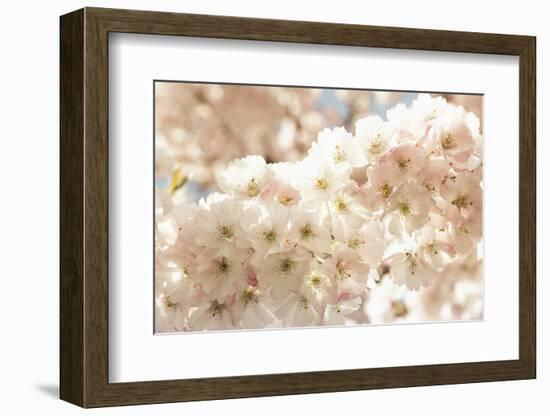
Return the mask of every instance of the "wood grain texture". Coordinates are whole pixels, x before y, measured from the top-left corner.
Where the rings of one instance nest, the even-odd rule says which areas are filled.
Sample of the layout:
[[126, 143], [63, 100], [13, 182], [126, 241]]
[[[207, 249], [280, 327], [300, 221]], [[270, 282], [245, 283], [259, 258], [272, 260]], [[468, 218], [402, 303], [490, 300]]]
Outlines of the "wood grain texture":
[[[61, 398], [84, 407], [90, 407], [326, 392], [535, 378], [536, 373], [535, 294], [536, 204], [535, 129], [536, 111], [535, 82], [535, 37], [380, 27], [137, 11], [88, 8], [61, 17], [61, 345]], [[338, 45], [515, 55], [520, 57], [520, 255], [519, 284], [520, 307], [519, 326], [520, 339], [518, 360], [351, 370], [127, 383], [109, 383], [108, 378], [108, 111], [108, 32], [115, 32]]]
[[519, 148], [520, 179], [519, 184], [519, 231], [520, 237], [519, 252], [519, 305], [520, 314], [519, 318], [520, 358], [532, 378], [536, 378], [536, 41], [534, 37], [520, 53], [520, 97], [519, 110], [520, 116], [519, 135], [520, 139]]
[[60, 26], [60, 161], [60, 346], [60, 398], [79, 405], [84, 405], [83, 378], [86, 370], [83, 362], [84, 335], [84, 322], [83, 307], [84, 301], [83, 278], [84, 233], [83, 228], [83, 201], [84, 191], [83, 182], [84, 160], [83, 156], [84, 110], [84, 12], [80, 10], [61, 19]]

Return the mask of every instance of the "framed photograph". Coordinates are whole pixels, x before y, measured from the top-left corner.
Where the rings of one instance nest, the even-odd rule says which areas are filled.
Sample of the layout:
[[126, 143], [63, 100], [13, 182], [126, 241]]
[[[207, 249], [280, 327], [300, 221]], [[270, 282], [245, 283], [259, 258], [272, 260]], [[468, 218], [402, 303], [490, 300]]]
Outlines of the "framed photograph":
[[535, 37], [91, 8], [61, 16], [61, 139], [60, 398], [83, 407], [92, 407], [525, 379], [536, 378], [535, 286], [536, 242]]

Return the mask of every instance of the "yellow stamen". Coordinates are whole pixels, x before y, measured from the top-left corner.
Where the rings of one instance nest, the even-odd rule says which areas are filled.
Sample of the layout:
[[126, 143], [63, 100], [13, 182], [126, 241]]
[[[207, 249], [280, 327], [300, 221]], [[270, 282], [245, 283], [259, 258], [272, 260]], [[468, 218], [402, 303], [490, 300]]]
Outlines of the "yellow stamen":
[[356, 238], [348, 241], [348, 246], [353, 250], [355, 250], [365, 243], [365, 241], [358, 238]]
[[473, 205], [473, 202], [470, 201], [468, 196], [467, 194], [463, 194], [458, 196], [450, 203], [458, 208], [466, 208], [469, 206]]
[[222, 258], [216, 259], [214, 261], [217, 273], [219, 274], [226, 275], [230, 272], [231, 268], [231, 264], [229, 260], [225, 257], [220, 257]]
[[348, 213], [349, 211], [349, 206], [343, 198], [338, 198], [335, 202], [334, 204], [336, 209], [339, 213]]
[[373, 138], [368, 147], [368, 150], [370, 154], [375, 155], [380, 154], [383, 149], [383, 143], [381, 139], [381, 135], [379, 133], [374, 140]]
[[328, 186], [328, 180], [325, 178], [320, 177], [316, 179], [315, 183], [315, 187], [320, 190], [326, 190]]
[[246, 194], [250, 197], [255, 197], [255, 196], [259, 195], [260, 192], [258, 184], [255, 179], [256, 178], [251, 178], [248, 182], [246, 190]]
[[412, 213], [412, 209], [411, 205], [409, 201], [398, 202], [398, 209], [399, 213], [403, 216], [407, 216], [411, 214]]
[[289, 196], [285, 194], [280, 194], [277, 199], [279, 203], [280, 203], [285, 206], [289, 206], [293, 199]]
[[402, 174], [403, 173], [404, 174], [408, 172], [411, 167], [411, 159], [409, 158], [403, 158], [398, 161], [398, 166]]
[[223, 314], [225, 307], [225, 306], [222, 302], [221, 304], [216, 300], [214, 300], [208, 309], [208, 313], [213, 317], [218, 317]]
[[426, 248], [429, 253], [433, 255], [437, 255], [439, 251], [438, 251], [436, 243], [433, 242], [426, 245]]
[[307, 298], [305, 296], [301, 295], [298, 301], [299, 304], [302, 308], [307, 309], [309, 306], [309, 302]]
[[243, 291], [241, 298], [242, 302], [246, 305], [253, 303], [255, 304], [259, 302], [259, 295], [257, 290], [252, 287], [249, 287]]
[[234, 235], [233, 227], [231, 225], [227, 224], [218, 224], [217, 229], [218, 232], [222, 240], [223, 239], [231, 239]]
[[323, 278], [321, 276], [317, 275], [311, 275], [308, 280], [308, 283], [312, 288], [317, 289], [321, 286]]
[[407, 259], [407, 269], [410, 274], [414, 276], [417, 273], [418, 269], [418, 263], [415, 257], [410, 253], [406, 253]]
[[291, 259], [287, 257], [282, 259], [281, 258], [279, 265], [279, 272], [286, 275], [290, 275], [295, 267], [296, 266], [296, 262]]
[[443, 139], [442, 140], [442, 145], [443, 149], [447, 150], [452, 148], [456, 146], [457, 143], [456, 140], [451, 133], [447, 133]]
[[315, 237], [315, 233], [314, 232], [311, 224], [310, 223], [306, 223], [300, 230], [300, 232], [301, 238], [305, 240]]
[[391, 309], [395, 317], [401, 317], [405, 316], [408, 312], [408, 310], [404, 302], [400, 300], [396, 300], [398, 301], [392, 301], [391, 304]]
[[389, 197], [393, 191], [393, 187], [388, 184], [389, 183], [384, 183], [383, 185], [379, 187], [379, 191], [385, 199], [389, 198]]
[[351, 268], [349, 265], [342, 261], [338, 261], [336, 266], [336, 270], [338, 274], [339, 280], [345, 280], [351, 277]]
[[425, 182], [425, 187], [427, 191], [431, 193], [435, 192], [436, 188], [435, 187], [432, 183], [428, 182], [426, 184]]
[[339, 145], [337, 145], [335, 146], [335, 150], [334, 159], [335, 163], [339, 163], [345, 161], [345, 154], [341, 149]]
[[269, 228], [271, 229], [264, 230], [262, 233], [262, 235], [263, 239], [270, 243], [272, 243], [276, 241], [278, 237], [278, 236], [277, 232], [275, 228]]

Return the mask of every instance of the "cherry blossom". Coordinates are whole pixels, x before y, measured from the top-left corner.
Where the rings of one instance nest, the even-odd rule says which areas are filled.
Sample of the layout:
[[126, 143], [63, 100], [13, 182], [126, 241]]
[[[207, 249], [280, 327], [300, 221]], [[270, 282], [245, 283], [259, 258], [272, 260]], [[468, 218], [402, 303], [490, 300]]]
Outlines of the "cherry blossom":
[[417, 290], [423, 286], [427, 286], [430, 281], [432, 274], [428, 267], [419, 255], [415, 252], [407, 251], [407, 252], [395, 254], [390, 259], [391, 265], [390, 274], [396, 284], [401, 285], [405, 285], [408, 289]]
[[390, 148], [393, 138], [395, 132], [395, 128], [393, 124], [383, 121], [381, 117], [377, 116], [371, 116], [358, 120], [355, 125], [356, 136], [361, 142], [366, 159], [371, 163], [375, 162], [379, 158]]
[[308, 266], [312, 256], [306, 251], [296, 250], [269, 255], [263, 262], [258, 274], [259, 283], [267, 287], [271, 288], [271, 292], [274, 298], [279, 299], [284, 298], [290, 292], [296, 292], [299, 288], [308, 272]]
[[483, 259], [483, 141], [478, 117], [444, 98], [421, 94], [408, 106], [399, 104], [388, 111], [385, 118], [371, 115], [353, 121], [355, 132], [342, 127], [325, 128], [317, 134], [302, 160], [268, 164], [261, 155], [250, 155], [231, 161], [217, 170], [215, 190], [196, 203], [188, 199], [184, 191], [188, 185], [178, 162], [178, 155], [170, 150], [165, 139], [159, 139], [160, 153], [157, 170], [172, 172], [170, 184], [155, 191], [155, 330], [161, 332], [374, 324], [390, 322], [421, 322], [440, 319], [477, 319], [483, 314], [480, 285]]
[[318, 134], [317, 141], [313, 143], [309, 153], [311, 155], [315, 155], [323, 159], [330, 165], [347, 164], [354, 168], [366, 165], [366, 158], [361, 149], [359, 140], [346, 131], [343, 127], [331, 129], [325, 129]]
[[255, 261], [261, 262], [270, 254], [276, 253], [286, 250], [285, 246], [288, 242], [287, 236], [289, 225], [288, 213], [285, 208], [276, 204], [262, 205], [258, 204], [247, 207], [241, 214], [240, 223], [245, 232], [247, 240], [251, 243], [254, 253]]
[[387, 210], [391, 215], [391, 219], [389, 229], [394, 235], [400, 236], [404, 230], [409, 234], [423, 226], [429, 220], [430, 204], [431, 200], [430, 195], [425, 188], [415, 181], [409, 181], [402, 185], [393, 197], [391, 202]]
[[320, 317], [320, 313], [314, 306], [311, 301], [311, 297], [305, 293], [300, 293], [290, 292], [288, 296], [276, 310], [276, 314], [284, 326], [308, 326], [316, 324], [319, 324]]
[[218, 180], [218, 185], [220, 189], [228, 193], [246, 198], [253, 198], [259, 196], [267, 184], [270, 176], [270, 172], [263, 157], [255, 155], [256, 156], [250, 156], [231, 162], [225, 171], [220, 174]]
[[345, 299], [333, 304], [329, 304], [326, 308], [324, 314], [324, 325], [344, 325], [346, 321], [346, 317], [350, 315], [354, 312], [360, 308], [362, 301], [360, 297], [355, 297], [346, 301]]
[[270, 301], [259, 288], [250, 286], [237, 293], [237, 299], [233, 312], [239, 328], [248, 329], [259, 329], [267, 327], [275, 320], [271, 307]]

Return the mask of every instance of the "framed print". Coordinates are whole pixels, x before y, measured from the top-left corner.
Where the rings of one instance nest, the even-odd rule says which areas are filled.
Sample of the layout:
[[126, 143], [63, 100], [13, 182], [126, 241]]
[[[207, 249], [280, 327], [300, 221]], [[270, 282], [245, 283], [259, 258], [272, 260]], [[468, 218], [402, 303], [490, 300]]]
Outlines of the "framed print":
[[536, 240], [535, 37], [90, 8], [61, 16], [61, 266], [60, 343], [61, 399], [85, 407], [92, 407], [523, 379], [536, 377], [535, 288]]

